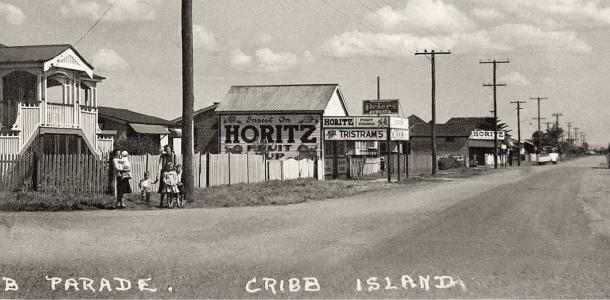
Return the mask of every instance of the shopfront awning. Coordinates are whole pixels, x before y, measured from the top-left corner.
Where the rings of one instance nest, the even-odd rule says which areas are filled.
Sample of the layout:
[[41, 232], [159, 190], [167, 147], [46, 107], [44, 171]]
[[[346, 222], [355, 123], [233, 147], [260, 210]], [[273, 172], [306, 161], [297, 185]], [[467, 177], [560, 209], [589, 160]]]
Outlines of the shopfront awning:
[[[470, 139], [468, 142], [468, 147], [471, 148], [494, 148], [494, 141], [492, 140], [476, 140]], [[502, 140], [498, 140], [498, 148], [500, 148], [502, 144], [503, 141]]]
[[166, 126], [160, 125], [138, 124], [131, 123], [130, 125], [132, 129], [136, 132], [140, 134], [154, 134], [165, 135], [169, 134], [169, 131]]

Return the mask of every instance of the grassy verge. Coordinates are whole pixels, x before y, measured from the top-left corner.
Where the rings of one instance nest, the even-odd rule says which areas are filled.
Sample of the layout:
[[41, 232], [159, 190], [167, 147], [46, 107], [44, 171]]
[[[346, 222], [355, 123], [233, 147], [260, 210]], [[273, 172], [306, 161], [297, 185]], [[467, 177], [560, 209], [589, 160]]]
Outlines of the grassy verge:
[[112, 197], [105, 195], [82, 194], [64, 193], [45, 193], [24, 191], [22, 192], [0, 192], [0, 211], [57, 211], [76, 210], [99, 209], [109, 207], [113, 202]]
[[368, 191], [389, 189], [390, 185], [384, 183], [372, 182], [363, 183], [362, 181], [319, 181], [308, 179], [299, 179], [301, 180], [283, 181], [270, 181], [252, 184], [240, 184], [228, 186], [223, 186], [213, 187], [206, 189], [196, 189], [195, 200], [191, 205], [193, 207], [224, 207], [247, 206], [280, 205], [292, 204], [315, 200], [319, 200], [344, 197]]
[[[439, 178], [466, 178], [489, 173], [495, 170], [487, 168], [440, 170], [437, 176], [413, 176], [408, 179], [403, 178], [400, 184], [385, 182], [385, 176], [376, 175], [362, 180], [335, 180], [319, 181], [311, 179], [304, 179], [285, 181], [271, 181], [249, 184], [240, 184], [212, 187], [204, 189], [195, 189], [194, 202], [185, 206], [192, 208], [227, 207], [285, 205], [320, 200], [345, 197], [366, 192], [399, 188], [412, 184], [422, 182], [432, 182]], [[0, 211], [60, 211], [102, 209], [112, 208], [115, 202], [112, 196], [63, 193], [13, 192], [0, 192]], [[154, 209], [159, 202], [159, 195], [154, 192], [151, 196], [151, 204], [146, 206], [142, 201], [138, 192], [125, 196], [125, 203], [128, 209]]]

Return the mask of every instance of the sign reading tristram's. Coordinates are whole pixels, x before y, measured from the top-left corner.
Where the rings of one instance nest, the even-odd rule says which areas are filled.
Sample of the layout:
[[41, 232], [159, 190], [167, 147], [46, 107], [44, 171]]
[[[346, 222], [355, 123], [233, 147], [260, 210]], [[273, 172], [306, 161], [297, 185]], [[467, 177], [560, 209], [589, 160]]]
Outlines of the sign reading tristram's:
[[247, 152], [266, 155], [270, 159], [277, 159], [282, 157], [313, 158], [317, 156], [320, 149], [320, 116], [315, 114], [258, 115], [253, 113], [245, 115], [220, 115], [220, 140], [222, 153], [243, 153]]
[[387, 129], [349, 129], [324, 129], [325, 136], [325, 140], [329, 141], [336, 140], [342, 140], [365, 141], [382, 141], [387, 139]]
[[[476, 130], [471, 132], [470, 139], [481, 140], [493, 140], [494, 138], [494, 131], [486, 131]], [[497, 139], [501, 140], [505, 139], [505, 131], [500, 131], [496, 132], [498, 133]]]
[[383, 99], [381, 100], [363, 100], [363, 114], [398, 114], [399, 110], [399, 99]]

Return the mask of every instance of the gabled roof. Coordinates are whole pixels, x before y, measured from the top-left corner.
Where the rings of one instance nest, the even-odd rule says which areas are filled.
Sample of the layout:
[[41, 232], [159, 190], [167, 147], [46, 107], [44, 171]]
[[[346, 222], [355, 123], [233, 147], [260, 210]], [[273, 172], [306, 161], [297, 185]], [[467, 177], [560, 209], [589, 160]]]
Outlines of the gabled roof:
[[89, 68], [94, 69], [70, 44], [58, 44], [56, 45], [41, 45], [19, 46], [6, 46], [0, 47], [0, 63], [12, 63], [19, 62], [23, 63], [32, 62], [38, 63], [45, 62], [54, 58], [70, 48]]
[[[218, 107], [219, 103], [220, 102], [213, 102], [215, 103], [211, 105], [200, 109], [195, 111], [194, 112], [194, 117], [202, 113], [204, 113], [211, 110], [215, 110]], [[182, 116], [181, 116], [177, 118], [170, 121], [176, 124], [179, 124], [182, 120]]]
[[454, 117], [449, 119], [446, 123], [447, 124], [458, 124], [462, 125], [471, 126], [475, 128], [481, 129], [481, 127], [492, 126], [494, 121], [493, 117]]
[[[219, 112], [252, 112], [250, 111], [265, 112], [296, 111], [312, 111], [321, 112], [325, 110], [330, 99], [338, 88], [338, 84], [296, 84], [294, 85], [267, 85], [245, 86], [232, 86], [222, 102], [216, 110]], [[341, 101], [345, 109], [343, 98]]]
[[[469, 137], [474, 127], [469, 125], [461, 124], [436, 124], [435, 129], [435, 133], [437, 137]], [[412, 137], [431, 137], [431, 123], [421, 123], [411, 126], [409, 135]]]
[[416, 115], [414, 114], [413, 114], [408, 117], [410, 127], [416, 124], [426, 123], [425, 121]]
[[101, 118], [105, 117], [110, 118], [128, 123], [140, 124], [157, 125], [172, 126], [175, 124], [173, 122], [160, 118], [131, 111], [130, 110], [110, 107], [98, 107], [98, 113]]

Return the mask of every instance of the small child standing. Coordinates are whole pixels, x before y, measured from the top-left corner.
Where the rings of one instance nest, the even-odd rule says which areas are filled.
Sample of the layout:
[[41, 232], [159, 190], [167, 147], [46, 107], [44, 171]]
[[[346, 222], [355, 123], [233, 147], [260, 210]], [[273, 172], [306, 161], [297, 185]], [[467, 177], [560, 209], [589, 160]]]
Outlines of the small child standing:
[[179, 193], [175, 195], [177, 200], [177, 204], [179, 208], [183, 208], [184, 202], [184, 187], [182, 181], [182, 165], [177, 163], [176, 167], [177, 181], [177, 185], [179, 192]]
[[163, 189], [163, 193], [167, 195], [168, 203], [169, 208], [173, 208], [174, 196], [178, 194], [179, 190], [177, 186], [178, 178], [177, 174], [174, 168], [173, 162], [167, 162], [167, 167], [164, 173], [163, 183], [164, 183]]
[[145, 171], [144, 175], [144, 179], [140, 179], [139, 186], [141, 190], [141, 198], [144, 203], [148, 206], [149, 206], [150, 202], [150, 192], [153, 184], [157, 183], [158, 182], [158, 178], [153, 181], [150, 179], [150, 175], [149, 171]]

